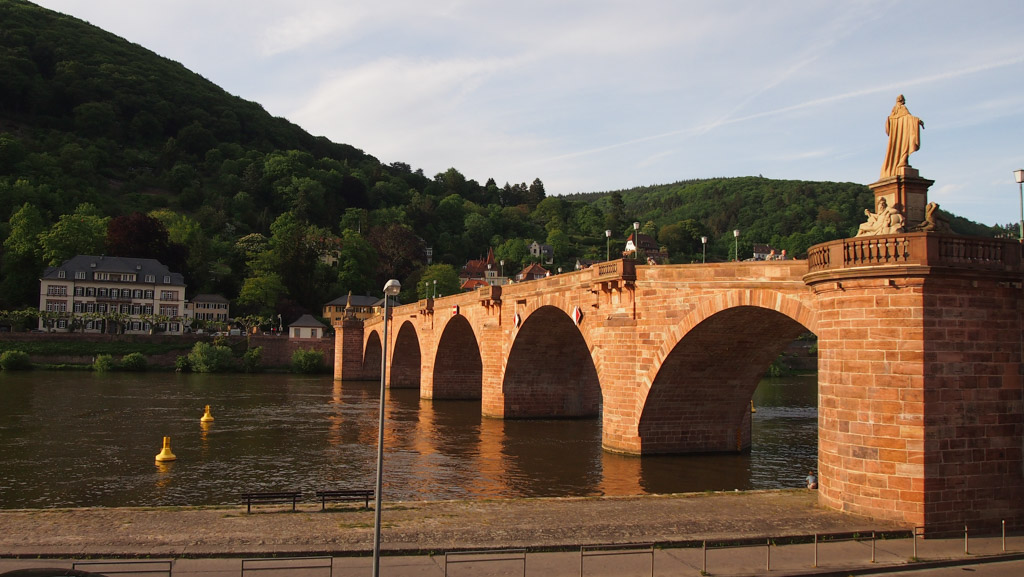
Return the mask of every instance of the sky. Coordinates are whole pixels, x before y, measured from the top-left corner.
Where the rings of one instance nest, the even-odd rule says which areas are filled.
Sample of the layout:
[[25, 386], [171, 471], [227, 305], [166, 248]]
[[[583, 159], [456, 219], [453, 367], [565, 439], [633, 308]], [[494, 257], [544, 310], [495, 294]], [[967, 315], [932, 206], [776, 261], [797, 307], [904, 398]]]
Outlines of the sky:
[[1022, 197], [1012, 172], [1024, 166], [1024, 1], [868, 1], [498, 0], [37, 0], [39, 5], [80, 18], [180, 63], [227, 90], [330, 140], [355, 146], [385, 163], [404, 162], [432, 176], [453, 167], [477, 182], [528, 183], [540, 177], [549, 195], [616, 190], [692, 179], [757, 175], [778, 179], [872, 183], [878, 179], [886, 147], [885, 120], [900, 93], [911, 113], [925, 121], [920, 150], [909, 158], [922, 177], [935, 180], [928, 197], [947, 211], [988, 225], [1018, 222]]

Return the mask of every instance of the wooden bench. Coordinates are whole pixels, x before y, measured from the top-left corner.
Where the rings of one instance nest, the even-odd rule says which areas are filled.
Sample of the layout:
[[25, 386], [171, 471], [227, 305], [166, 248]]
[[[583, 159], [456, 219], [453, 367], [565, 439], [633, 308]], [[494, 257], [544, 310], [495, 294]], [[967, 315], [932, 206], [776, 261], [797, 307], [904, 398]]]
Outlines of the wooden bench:
[[316, 497], [322, 501], [322, 510], [326, 510], [326, 503], [329, 501], [355, 501], [364, 500], [364, 508], [369, 508], [369, 500], [374, 497], [374, 489], [351, 489], [349, 490], [320, 490], [316, 491]]
[[296, 505], [302, 494], [298, 491], [282, 491], [278, 492], [252, 492], [242, 494], [242, 499], [247, 503], [247, 513], [251, 513], [251, 507], [254, 503], [258, 504], [265, 503], [284, 503], [291, 502], [294, 512], [296, 509]]

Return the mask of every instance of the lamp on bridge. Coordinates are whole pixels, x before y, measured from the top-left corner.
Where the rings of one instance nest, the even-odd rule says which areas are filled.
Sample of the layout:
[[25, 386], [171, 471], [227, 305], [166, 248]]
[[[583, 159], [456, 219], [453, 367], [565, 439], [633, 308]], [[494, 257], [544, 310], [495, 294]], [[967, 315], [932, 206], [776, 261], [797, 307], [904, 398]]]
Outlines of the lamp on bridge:
[[738, 239], [740, 235], [740, 230], [736, 228], [733, 232], [735, 241], [735, 259], [738, 263], [739, 259], [738, 246]]
[[707, 235], [701, 237], [702, 247], [702, 264], [707, 262], [706, 261], [706, 247], [708, 239]]
[[388, 337], [388, 302], [390, 298], [399, 294], [401, 290], [401, 283], [395, 279], [391, 279], [384, 285], [384, 317], [379, 409], [379, 417], [376, 484], [375, 493], [375, 510], [372, 573], [373, 577], [379, 577], [381, 520], [383, 457], [385, 407], [385, 390]]
[[[503, 280], [504, 278], [504, 268], [505, 260], [503, 259], [500, 260], [501, 272], [501, 276]], [[504, 280], [501, 282], [504, 283]]]
[[1021, 203], [1020, 233], [1019, 241], [1024, 244], [1024, 169], [1019, 169], [1014, 171], [1015, 180], [1019, 184]]
[[432, 298], [436, 298], [437, 294], [437, 281], [435, 278], [433, 281], [433, 294]]
[[610, 261], [610, 238], [612, 233], [613, 232], [609, 229], [605, 231], [606, 239], [607, 239], [606, 243], [607, 245], [606, 252], [606, 261]]

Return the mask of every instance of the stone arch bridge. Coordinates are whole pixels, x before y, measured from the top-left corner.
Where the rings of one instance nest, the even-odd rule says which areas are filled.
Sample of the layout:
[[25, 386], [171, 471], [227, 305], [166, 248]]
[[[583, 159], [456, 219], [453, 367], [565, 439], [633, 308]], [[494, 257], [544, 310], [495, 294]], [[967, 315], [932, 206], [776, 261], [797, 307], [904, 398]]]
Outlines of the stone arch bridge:
[[[793, 339], [808, 330], [818, 336], [820, 502], [826, 506], [866, 516], [939, 529], [971, 523], [1024, 523], [1024, 390], [1022, 386], [1021, 249], [1016, 242], [921, 233], [839, 240], [811, 248], [807, 260], [637, 267], [629, 260], [605, 262], [580, 271], [395, 307], [388, 328], [387, 386], [419, 389], [422, 398], [479, 398], [485, 416], [507, 418], [600, 416], [605, 450], [635, 454], [745, 451], [750, 446], [749, 401], [767, 367]], [[383, 317], [362, 322], [353, 320], [336, 325], [336, 379], [380, 379]]]

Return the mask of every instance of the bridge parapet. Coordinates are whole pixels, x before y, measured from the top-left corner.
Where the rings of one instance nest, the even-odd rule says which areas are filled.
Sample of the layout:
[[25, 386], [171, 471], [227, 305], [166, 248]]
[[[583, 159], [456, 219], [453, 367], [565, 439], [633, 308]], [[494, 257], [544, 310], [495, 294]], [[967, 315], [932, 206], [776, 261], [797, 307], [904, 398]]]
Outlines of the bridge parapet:
[[913, 266], [964, 269], [975, 271], [1008, 272], [1019, 273], [1021, 269], [1021, 246], [1014, 240], [967, 237], [929, 233], [909, 233], [898, 235], [870, 236], [842, 239], [813, 246], [808, 250], [808, 282], [813, 282], [817, 273], [827, 273], [831, 276], [845, 269], [857, 269], [866, 267]]
[[621, 289], [624, 283], [637, 281], [636, 260], [621, 259], [619, 260], [598, 263], [589, 269], [592, 275], [590, 280], [591, 286], [603, 290], [616, 289]]

